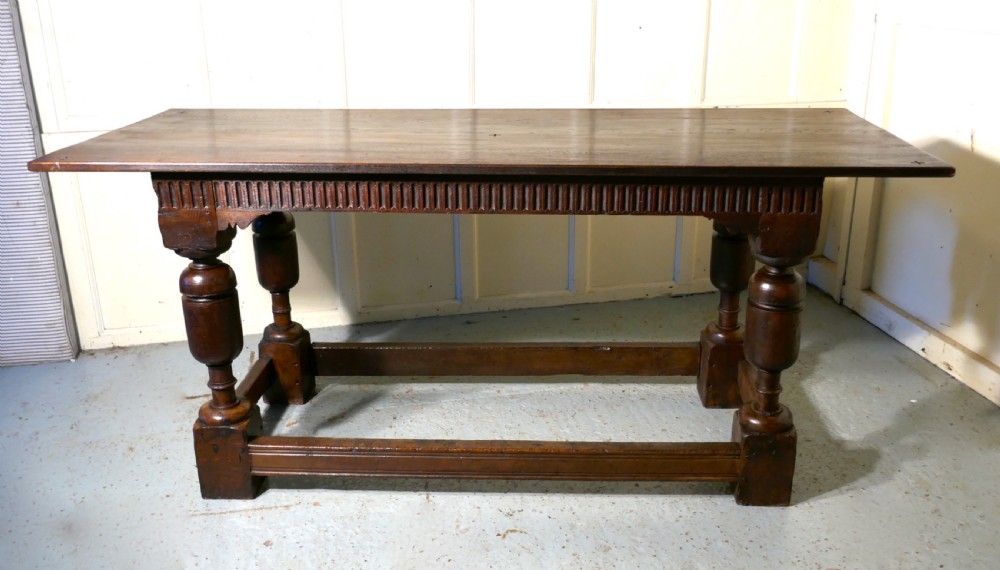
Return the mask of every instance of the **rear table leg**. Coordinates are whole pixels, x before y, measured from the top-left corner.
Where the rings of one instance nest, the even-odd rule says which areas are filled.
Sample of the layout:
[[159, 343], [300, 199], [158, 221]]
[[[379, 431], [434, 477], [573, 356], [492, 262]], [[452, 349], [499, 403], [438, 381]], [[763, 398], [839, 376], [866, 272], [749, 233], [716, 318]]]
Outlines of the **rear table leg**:
[[258, 218], [253, 222], [254, 246], [258, 278], [260, 285], [272, 293], [272, 310], [274, 322], [266, 327], [259, 348], [261, 356], [267, 355], [272, 358], [279, 382], [266, 393], [267, 401], [275, 403], [305, 404], [315, 392], [315, 369], [310, 335], [301, 325], [292, 321], [289, 292], [298, 282], [299, 270], [294, 221], [290, 213], [274, 212]]
[[711, 253], [710, 274], [711, 281], [719, 290], [720, 302], [717, 322], [710, 323], [701, 335], [701, 358], [697, 386], [699, 395], [704, 406], [710, 408], [737, 408], [741, 402], [738, 383], [738, 365], [744, 358], [744, 332], [739, 323], [740, 303], [740, 293], [746, 288], [754, 266], [746, 234], [715, 221]]

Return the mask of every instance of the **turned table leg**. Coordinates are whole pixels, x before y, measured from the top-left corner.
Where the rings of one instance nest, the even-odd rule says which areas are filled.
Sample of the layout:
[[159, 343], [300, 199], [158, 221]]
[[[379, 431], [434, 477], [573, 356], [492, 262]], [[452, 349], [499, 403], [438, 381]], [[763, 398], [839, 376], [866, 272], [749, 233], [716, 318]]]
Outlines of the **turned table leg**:
[[740, 231], [715, 222], [711, 253], [710, 270], [711, 283], [719, 290], [718, 320], [708, 325], [701, 335], [701, 358], [697, 386], [699, 395], [704, 406], [710, 408], [736, 408], [741, 403], [738, 379], [738, 365], [744, 358], [744, 333], [739, 323], [740, 305], [740, 293], [746, 288], [754, 266], [747, 235]]
[[786, 506], [790, 501], [795, 462], [797, 436], [790, 410], [778, 400], [782, 391], [781, 373], [792, 366], [798, 358], [800, 338], [800, 318], [806, 291], [804, 279], [793, 269], [812, 253], [818, 232], [819, 215], [777, 218], [763, 215], [758, 231], [751, 236], [750, 242], [754, 257], [763, 265], [749, 280], [744, 347], [746, 361], [740, 364], [739, 379], [742, 403], [734, 418], [733, 441], [740, 444], [743, 466], [734, 491], [737, 502], [744, 505]]
[[311, 339], [307, 330], [291, 320], [290, 289], [298, 283], [299, 271], [294, 219], [290, 213], [275, 212], [257, 218], [253, 223], [253, 238], [258, 279], [261, 286], [271, 292], [273, 323], [266, 327], [259, 348], [261, 356], [270, 356], [275, 366], [278, 382], [269, 389], [266, 395], [268, 401], [274, 403], [305, 404], [315, 392], [315, 377]]
[[208, 367], [211, 399], [201, 407], [193, 429], [196, 459], [203, 498], [250, 499], [258, 493], [262, 479], [251, 475], [248, 442], [250, 436], [260, 434], [261, 420], [257, 406], [238, 397], [235, 391], [236, 380], [233, 375], [232, 363], [242, 350], [243, 340], [235, 275], [230, 267], [218, 259], [218, 255], [229, 249], [235, 229], [219, 233], [219, 246], [210, 251], [186, 250], [177, 252], [192, 260], [180, 277], [183, 311], [190, 351], [197, 360]]
[[799, 344], [799, 315], [804, 300], [805, 288], [802, 278], [791, 268], [764, 266], [751, 278], [747, 314], [746, 363], [741, 368], [745, 400], [734, 421], [734, 441], [741, 444], [744, 469], [734, 491], [739, 504], [758, 505], [788, 505], [790, 498], [796, 451], [796, 434], [790, 410], [779, 402], [781, 373], [797, 360]]

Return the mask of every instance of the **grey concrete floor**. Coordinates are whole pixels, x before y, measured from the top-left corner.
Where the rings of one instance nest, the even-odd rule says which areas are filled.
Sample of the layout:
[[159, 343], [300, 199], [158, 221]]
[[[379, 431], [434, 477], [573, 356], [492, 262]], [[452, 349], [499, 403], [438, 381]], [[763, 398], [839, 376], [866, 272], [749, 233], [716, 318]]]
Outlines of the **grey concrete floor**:
[[[204, 501], [199, 495], [189, 429], [207, 392], [203, 371], [181, 343], [86, 353], [74, 362], [0, 370], [0, 568], [727, 568], [877, 569], [882, 568], [996, 568], [1000, 553], [995, 527], [1000, 521], [1000, 409], [822, 295], [809, 293], [800, 361], [785, 375], [783, 400], [794, 412], [800, 447], [791, 508], [739, 508], [723, 484], [490, 482], [330, 479], [276, 479], [256, 501]], [[376, 437], [690, 441], [727, 441], [732, 412], [701, 409], [691, 378], [567, 378], [460, 378], [449, 385], [418, 377], [375, 386], [360, 378], [321, 379], [321, 392], [307, 409], [264, 410], [265, 419], [280, 433]], [[714, 313], [714, 295], [452, 317], [314, 330], [314, 340], [692, 340]], [[236, 373], [246, 372], [256, 339], [249, 336]]]

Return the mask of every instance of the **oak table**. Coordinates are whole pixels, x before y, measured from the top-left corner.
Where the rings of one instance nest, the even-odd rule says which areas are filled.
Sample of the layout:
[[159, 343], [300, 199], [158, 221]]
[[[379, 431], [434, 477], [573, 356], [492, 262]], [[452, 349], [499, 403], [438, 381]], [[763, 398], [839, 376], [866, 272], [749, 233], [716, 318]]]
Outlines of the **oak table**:
[[[791, 412], [779, 402], [780, 375], [797, 360], [805, 285], [793, 268], [812, 254], [819, 230], [824, 177], [926, 177], [954, 175], [954, 168], [842, 109], [585, 110], [172, 110], [30, 162], [32, 171], [149, 171], [159, 203], [158, 219], [164, 245], [192, 261], [181, 273], [180, 289], [190, 351], [208, 370], [211, 399], [202, 406], [194, 426], [195, 453], [203, 498], [255, 498], [265, 476], [306, 475], [595, 480], [685, 480], [733, 482], [736, 501], [749, 505], [788, 505], [797, 444]], [[289, 293], [299, 277], [292, 211], [490, 214], [673, 215], [710, 217], [714, 222], [710, 275], [721, 296], [717, 318], [691, 343], [312, 343], [308, 331], [291, 319]], [[731, 442], [673, 443], [354, 439], [262, 435], [258, 400], [303, 405], [314, 393], [316, 375], [557, 375], [697, 375], [697, 390], [705, 407], [736, 407]], [[228, 249], [238, 228], [252, 227], [259, 283], [272, 294], [273, 323], [264, 330], [259, 359], [238, 386], [230, 367], [244, 344], [234, 273], [218, 256]], [[745, 325], [740, 325], [740, 293], [749, 289]]]

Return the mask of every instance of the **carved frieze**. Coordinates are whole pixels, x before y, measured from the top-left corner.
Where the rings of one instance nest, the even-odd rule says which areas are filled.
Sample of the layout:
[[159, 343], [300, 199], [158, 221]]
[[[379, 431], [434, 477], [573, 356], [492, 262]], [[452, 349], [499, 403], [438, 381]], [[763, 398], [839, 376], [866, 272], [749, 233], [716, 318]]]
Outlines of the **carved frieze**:
[[255, 216], [268, 211], [387, 212], [415, 213], [638, 215], [699, 215], [713, 217], [789, 214], [820, 215], [822, 179], [809, 178], [774, 180], [735, 179], [652, 182], [549, 181], [535, 182], [496, 180], [359, 180], [285, 177], [235, 178], [226, 177], [206, 180], [153, 177], [161, 213], [173, 210], [216, 210], [220, 218], [244, 227]]

